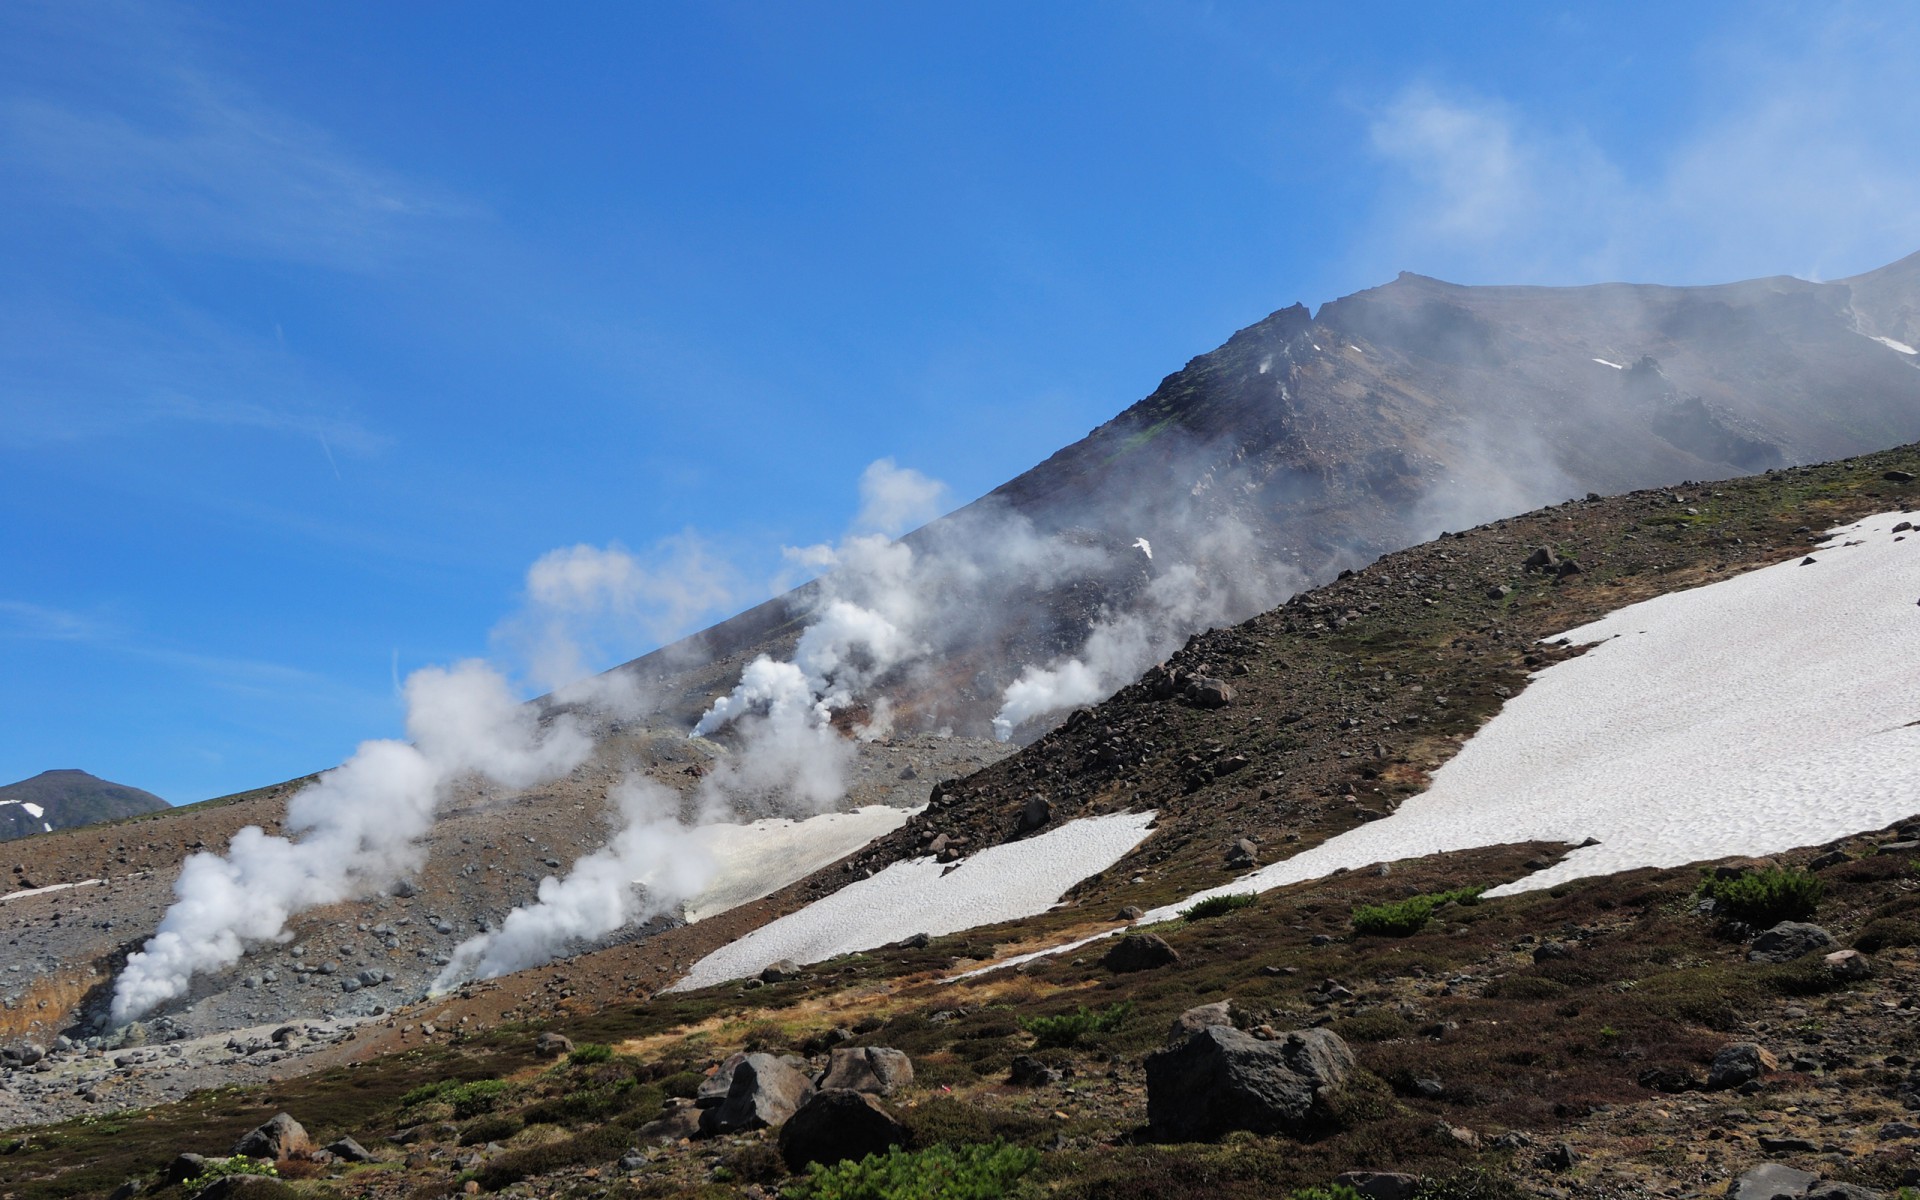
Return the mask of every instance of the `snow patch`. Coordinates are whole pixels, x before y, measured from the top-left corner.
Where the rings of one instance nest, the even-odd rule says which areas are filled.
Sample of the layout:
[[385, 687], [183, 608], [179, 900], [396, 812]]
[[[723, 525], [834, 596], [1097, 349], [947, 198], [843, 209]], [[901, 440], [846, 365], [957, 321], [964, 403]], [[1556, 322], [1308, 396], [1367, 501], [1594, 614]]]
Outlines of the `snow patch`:
[[1625, 365], [1620, 363], [1616, 363], [1599, 357], [1594, 357], [1592, 361], [1601, 365], [1618, 370], [1625, 370]]
[[743, 824], [712, 824], [694, 829], [691, 835], [716, 865], [716, 874], [706, 888], [683, 905], [683, 918], [692, 923], [768, 895], [828, 865], [872, 841], [895, 830], [922, 809], [902, 809], [874, 804], [843, 813], [831, 813], [801, 820], [774, 818]]
[[24, 898], [76, 888], [101, 884], [105, 880], [98, 878], [92, 878], [78, 881], [54, 884], [36, 888], [19, 890], [0, 896], [0, 903], [8, 902]]
[[1920, 354], [1914, 347], [1894, 339], [1882, 336], [1874, 336], [1872, 340], [1880, 343], [1902, 354], [1912, 356]]
[[1237, 880], [1145, 914], [1143, 923], [1170, 919], [1207, 896], [1265, 890], [1385, 861], [1533, 840], [1600, 844], [1574, 850], [1554, 866], [1492, 889], [1489, 896], [1546, 888], [1576, 878], [1739, 855], [1766, 855], [1892, 824], [1920, 810], [1920, 789], [1911, 773], [1920, 745], [1920, 536], [1891, 533], [1904, 516], [1894, 512], [1835, 529], [1805, 565], [1798, 558], [1708, 585], [1634, 604], [1563, 636], [1593, 649], [1542, 671], [1433, 776], [1431, 787], [1390, 814]]
[[1150, 561], [1153, 557], [1153, 553], [1151, 545], [1148, 539], [1144, 537], [1137, 537], [1133, 543], [1134, 548], [1141, 550]]
[[1034, 915], [1052, 906], [1067, 889], [1091, 874], [1106, 869], [1145, 838], [1154, 813], [1119, 813], [1073, 821], [1034, 837], [987, 848], [953, 866], [922, 858], [898, 863], [761, 928], [703, 958], [669, 990], [689, 990], [751, 975], [782, 958], [809, 964], [925, 933], [937, 936], [979, 926]]

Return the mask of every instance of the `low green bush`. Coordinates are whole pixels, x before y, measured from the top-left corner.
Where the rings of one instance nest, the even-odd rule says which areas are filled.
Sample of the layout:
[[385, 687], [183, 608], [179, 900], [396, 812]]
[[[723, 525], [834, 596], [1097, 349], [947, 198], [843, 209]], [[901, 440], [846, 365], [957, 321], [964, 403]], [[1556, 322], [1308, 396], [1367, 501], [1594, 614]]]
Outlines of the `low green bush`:
[[915, 1152], [895, 1148], [886, 1155], [871, 1155], [857, 1162], [847, 1161], [829, 1167], [814, 1164], [805, 1178], [781, 1193], [788, 1200], [997, 1200], [1008, 1195], [1019, 1179], [1036, 1167], [1041, 1156], [1033, 1149], [997, 1143], [959, 1147], [937, 1146]]
[[1111, 1032], [1124, 1022], [1133, 1010], [1132, 1001], [1115, 1004], [1097, 1013], [1082, 1005], [1075, 1012], [1020, 1020], [1021, 1027], [1034, 1036], [1038, 1047], [1073, 1047], [1086, 1038]]
[[1813, 915], [1824, 892], [1824, 883], [1810, 872], [1789, 868], [1771, 868], [1724, 879], [1704, 875], [1695, 894], [1713, 902], [1715, 916], [1754, 928], [1766, 928], [1783, 921], [1803, 920]]
[[182, 1194], [191, 1195], [209, 1186], [219, 1179], [242, 1175], [278, 1178], [278, 1171], [273, 1163], [240, 1155], [230, 1157], [206, 1159], [202, 1164], [200, 1173], [182, 1184]]
[[1206, 898], [1179, 912], [1179, 916], [1188, 921], [1196, 921], [1219, 916], [1253, 905], [1258, 900], [1255, 893], [1229, 893]]
[[1400, 937], [1409, 936], [1422, 930], [1435, 911], [1450, 903], [1468, 906], [1478, 903], [1483, 887], [1468, 887], [1444, 892], [1413, 896], [1401, 901], [1381, 904], [1356, 906], [1351, 912], [1351, 921], [1356, 934]]
[[612, 1046], [596, 1043], [580, 1043], [568, 1054], [568, 1062], [573, 1065], [589, 1065], [608, 1062], [613, 1058]]
[[1364, 1195], [1348, 1185], [1337, 1184], [1297, 1189], [1290, 1193], [1289, 1200], [1365, 1200]]
[[453, 1115], [456, 1119], [465, 1120], [490, 1112], [495, 1108], [511, 1086], [507, 1081], [498, 1079], [483, 1079], [456, 1086], [446, 1091], [438, 1098], [452, 1106]]

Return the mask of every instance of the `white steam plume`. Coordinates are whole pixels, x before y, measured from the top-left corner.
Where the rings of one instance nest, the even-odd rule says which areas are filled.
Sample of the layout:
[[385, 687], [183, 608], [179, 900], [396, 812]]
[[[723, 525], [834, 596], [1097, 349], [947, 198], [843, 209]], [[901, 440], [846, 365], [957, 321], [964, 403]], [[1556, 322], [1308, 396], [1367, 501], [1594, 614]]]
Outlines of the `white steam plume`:
[[496, 977], [546, 962], [567, 946], [589, 944], [639, 920], [668, 911], [706, 886], [716, 867], [689, 828], [677, 821], [678, 798], [669, 790], [644, 778], [629, 778], [613, 794], [621, 816], [621, 828], [606, 845], [575, 862], [565, 878], [547, 877], [539, 884], [536, 900], [511, 912], [498, 929], [469, 938], [456, 949], [431, 990], [437, 994], [467, 979]]
[[187, 993], [194, 975], [231, 966], [251, 943], [284, 939], [287, 920], [306, 909], [382, 891], [419, 866], [425, 853], [420, 840], [431, 828], [443, 785], [473, 771], [516, 789], [567, 773], [586, 759], [592, 745], [565, 719], [541, 731], [533, 712], [515, 700], [502, 677], [483, 663], [469, 660], [450, 669], [427, 668], [410, 675], [405, 686], [411, 744], [390, 740], [366, 741], [343, 766], [327, 772], [290, 800], [285, 825], [291, 837], [270, 836], [253, 825], [238, 831], [224, 856], [203, 852], [188, 857], [173, 887], [177, 898], [143, 948], [131, 955], [115, 986], [110, 1015], [120, 1025]]
[[[1051, 713], [1099, 702], [1175, 648], [1186, 636], [1205, 626], [1233, 621], [1270, 607], [1299, 586], [1303, 578], [1293, 568], [1260, 562], [1250, 534], [1236, 521], [1222, 520], [1195, 546], [1198, 560], [1163, 568], [1132, 607], [1120, 612], [1107, 612], [1093, 627], [1078, 654], [1045, 667], [1030, 665], [1004, 690], [1001, 708], [992, 721], [996, 737], [1004, 741], [1023, 723]], [[1145, 551], [1144, 537], [1135, 544]]]

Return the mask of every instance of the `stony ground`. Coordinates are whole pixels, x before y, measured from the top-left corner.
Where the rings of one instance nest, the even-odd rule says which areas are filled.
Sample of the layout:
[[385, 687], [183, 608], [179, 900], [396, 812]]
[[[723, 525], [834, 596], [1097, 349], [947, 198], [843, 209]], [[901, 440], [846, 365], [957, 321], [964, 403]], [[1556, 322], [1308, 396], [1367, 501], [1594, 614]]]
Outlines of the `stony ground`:
[[[1117, 925], [1121, 906], [1150, 907], [1234, 876], [1249, 855], [1263, 862], [1390, 811], [1540, 666], [1569, 651], [1538, 640], [1630, 602], [1795, 554], [1829, 524], [1920, 500], [1914, 485], [1883, 476], [1920, 467], [1915, 448], [1823, 467], [1562, 505], [1396, 554], [1244, 625], [1196, 637], [1165, 671], [1227, 681], [1235, 696], [1224, 708], [1191, 704], [1153, 674], [1008, 760], [975, 771], [916, 769], [921, 779], [951, 779], [928, 814], [866, 852], [736, 912], [415, 1005], [377, 984], [370, 997], [280, 975], [229, 989], [222, 1003], [269, 1016], [285, 995], [329, 996], [317, 1014], [363, 1018], [349, 1041], [278, 1063], [279, 1083], [204, 1093], [128, 1115], [74, 1064], [10, 1074], [12, 1088], [71, 1070], [62, 1102], [97, 1115], [19, 1135], [0, 1159], [0, 1197], [101, 1192], [185, 1149], [214, 1152], [278, 1107], [290, 1109], [324, 1138], [349, 1132], [377, 1150], [378, 1164], [316, 1172], [340, 1195], [438, 1195], [465, 1185], [548, 1194], [750, 1194], [780, 1184], [761, 1135], [646, 1146], [640, 1133], [726, 1053], [749, 1045], [804, 1054], [833, 1028], [913, 1055], [919, 1078], [895, 1103], [919, 1141], [1016, 1140], [1044, 1148], [1038, 1182], [1058, 1196], [1270, 1195], [1357, 1167], [1400, 1168], [1448, 1182], [1452, 1195], [1697, 1195], [1763, 1157], [1883, 1189], [1902, 1182], [1917, 1138], [1906, 1113], [1916, 961], [1902, 936], [1874, 942], [1875, 976], [1837, 984], [1792, 965], [1747, 964], [1743, 939], [1694, 910], [1695, 871], [1639, 872], [1459, 909], [1407, 939], [1355, 936], [1352, 906], [1513, 878], [1561, 848], [1522, 845], [1354, 873], [1273, 893], [1249, 909], [1164, 931], [1184, 959], [1175, 969], [1116, 977], [1088, 951], [959, 983], [952, 972]], [[945, 835], [973, 847], [1017, 836], [1018, 813], [1037, 792], [1057, 820], [1122, 808], [1156, 808], [1162, 820], [1137, 853], [1040, 918], [822, 964], [795, 982], [657, 997], [676, 971], [718, 943]], [[1168, 1145], [1144, 1137], [1142, 1058], [1191, 1004], [1229, 998], [1250, 1027], [1326, 1023], [1352, 1042], [1364, 1073], [1339, 1121], [1303, 1140], [1232, 1135], [1224, 1144]], [[144, 849], [136, 824], [111, 827], [36, 867], [35, 884], [113, 874], [113, 884], [13, 899], [0, 912], [43, 970], [13, 994], [12, 1020], [83, 1008], [89, 978], [59, 956], [76, 926], [125, 918], [78, 904], [121, 887], [128, 912], [186, 835], [214, 844], [242, 814], [215, 807], [167, 829], [176, 845]], [[537, 875], [542, 855], [585, 847], [587, 812], [528, 802], [516, 819], [554, 809], [549, 836], [467, 857], [451, 847], [499, 798], [478, 797], [448, 828], [418, 897], [301, 928], [306, 955], [359, 971], [365, 962], [430, 961], [464, 879]], [[1918, 882], [1901, 834], [1854, 839], [1820, 873], [1829, 890], [1818, 916], [1844, 943], [1902, 915]], [[1005, 1082], [1032, 1016], [1131, 1002], [1130, 1014], [1113, 1033], [1043, 1056], [1070, 1077], [1036, 1089]], [[1761, 1042], [1782, 1065], [1746, 1092], [1694, 1089], [1717, 1048], [1739, 1039]], [[402, 1095], [443, 1078], [508, 1080], [491, 1112], [459, 1114]], [[539, 1027], [619, 1048], [612, 1061], [588, 1067], [534, 1061], [528, 1045]], [[1542, 546], [1580, 569], [1543, 572], [1523, 565]], [[128, 1059], [128, 1076], [166, 1063]], [[1534, 961], [1549, 940], [1569, 953]]]

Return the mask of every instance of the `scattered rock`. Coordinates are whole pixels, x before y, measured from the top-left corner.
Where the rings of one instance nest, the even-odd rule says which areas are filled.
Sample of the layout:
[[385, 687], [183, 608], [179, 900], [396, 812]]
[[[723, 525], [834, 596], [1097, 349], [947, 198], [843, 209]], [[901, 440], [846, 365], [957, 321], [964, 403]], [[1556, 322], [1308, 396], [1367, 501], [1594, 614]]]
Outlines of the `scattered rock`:
[[281, 1112], [244, 1136], [233, 1146], [232, 1154], [275, 1161], [307, 1155], [314, 1148], [304, 1128], [287, 1113]]
[[1883, 473], [1882, 477], [1884, 481], [1900, 483], [1914, 482], [1915, 477], [1913, 473], [1902, 470], [1890, 470]]
[[905, 1143], [907, 1129], [871, 1095], [850, 1089], [831, 1088], [812, 1093], [780, 1128], [778, 1143], [781, 1156], [791, 1170], [797, 1172], [816, 1162], [829, 1166], [849, 1159], [858, 1160], [874, 1154], [883, 1154], [892, 1146]]
[[692, 1105], [686, 1105], [670, 1111], [662, 1117], [641, 1126], [636, 1132], [636, 1137], [644, 1141], [658, 1143], [671, 1143], [697, 1136], [703, 1109]]
[[565, 1036], [550, 1032], [543, 1032], [535, 1039], [534, 1046], [535, 1053], [543, 1057], [557, 1057], [571, 1053], [574, 1049], [574, 1044]]
[[1019, 831], [1027, 832], [1041, 828], [1051, 820], [1051, 805], [1046, 796], [1035, 794], [1028, 799], [1022, 809], [1019, 820]]
[[1641, 1072], [1637, 1077], [1637, 1081], [1641, 1086], [1669, 1094], [1677, 1094], [1698, 1088], [1701, 1082], [1697, 1076], [1684, 1068], [1673, 1066], [1656, 1066]]
[[172, 1187], [199, 1176], [203, 1172], [206, 1160], [202, 1155], [191, 1153], [182, 1153], [172, 1160], [162, 1174], [160, 1188]]
[[1761, 1077], [1764, 1073], [1780, 1069], [1777, 1058], [1758, 1044], [1750, 1042], [1728, 1044], [1717, 1052], [1712, 1062], [1706, 1085], [1709, 1089], [1718, 1090], [1733, 1088]]
[[1524, 561], [1523, 566], [1530, 570], [1552, 570], [1558, 567], [1560, 560], [1557, 554], [1552, 548], [1543, 546], [1535, 548]]
[[1838, 948], [1839, 944], [1832, 934], [1820, 926], [1804, 922], [1781, 922], [1757, 936], [1749, 948], [1748, 961], [1782, 963], [1798, 959], [1812, 953], [1830, 951]]
[[778, 984], [799, 978], [802, 972], [800, 964], [790, 959], [782, 959], [764, 967], [757, 977], [764, 984]]
[[1551, 960], [1569, 958], [1572, 953], [1571, 948], [1562, 943], [1555, 941], [1546, 941], [1537, 946], [1532, 953], [1533, 959], [1537, 964]]
[[1113, 972], [1126, 973], [1158, 968], [1179, 963], [1181, 957], [1161, 936], [1153, 934], [1134, 934], [1124, 938], [1100, 960], [1102, 966]]
[[1171, 1023], [1167, 1040], [1170, 1045], [1182, 1041], [1192, 1034], [1202, 1029], [1215, 1026], [1232, 1027], [1231, 1000], [1222, 1001], [1192, 1007], [1178, 1015]]
[[814, 1091], [811, 1081], [781, 1059], [762, 1053], [746, 1055], [733, 1072], [731, 1085], [724, 1100], [719, 1104], [705, 1109], [698, 1124], [701, 1134], [709, 1136], [780, 1125], [785, 1122]]
[[374, 1156], [352, 1137], [343, 1137], [325, 1146], [325, 1151], [338, 1160], [353, 1163], [365, 1163], [373, 1161]]
[[1791, 1136], [1776, 1136], [1763, 1134], [1756, 1139], [1762, 1150], [1770, 1154], [1792, 1154], [1796, 1153], [1809, 1154], [1818, 1152], [1819, 1148], [1818, 1144], [1808, 1139]]
[[1015, 1086], [1030, 1087], [1045, 1086], [1059, 1082], [1063, 1077], [1061, 1072], [1049, 1066], [1039, 1059], [1029, 1055], [1018, 1055], [1011, 1062], [1008, 1083]]
[[912, 1083], [913, 1069], [909, 1056], [899, 1050], [882, 1047], [842, 1047], [831, 1050], [828, 1066], [814, 1082], [819, 1090], [848, 1090], [886, 1096]]
[[1502, 600], [1512, 593], [1512, 588], [1507, 585], [1498, 585], [1487, 588], [1485, 595], [1489, 600]]
[[1541, 1156], [1541, 1165], [1554, 1172], [1565, 1172], [1571, 1170], [1578, 1158], [1569, 1143], [1562, 1141], [1554, 1144]]
[[1128, 905], [1121, 908], [1118, 913], [1116, 919], [1132, 922], [1140, 920], [1145, 914], [1144, 910], [1135, 905]]
[[1744, 1172], [1729, 1185], [1726, 1194], [1731, 1200], [1781, 1200], [1803, 1197], [1809, 1188], [1818, 1181], [1818, 1175], [1776, 1163], [1763, 1163]]
[[1418, 1176], [1405, 1173], [1359, 1170], [1342, 1173], [1334, 1180], [1336, 1184], [1350, 1188], [1368, 1200], [1415, 1200], [1423, 1180]]
[[1189, 681], [1184, 692], [1186, 700], [1197, 708], [1216, 709], [1229, 706], [1234, 702], [1235, 693], [1232, 687], [1223, 680], [1211, 677], [1197, 676]]
[[1822, 962], [1825, 970], [1835, 977], [1843, 980], [1854, 981], [1870, 978], [1874, 973], [1872, 961], [1866, 955], [1855, 949], [1844, 949], [1824, 955]]
[[1345, 1086], [1354, 1068], [1354, 1056], [1344, 1041], [1326, 1029], [1291, 1031], [1272, 1041], [1263, 1041], [1229, 1027], [1211, 1026], [1192, 1034], [1183, 1044], [1147, 1056], [1148, 1122], [1159, 1135], [1183, 1140], [1206, 1139], [1238, 1128], [1261, 1134], [1301, 1130], [1324, 1105], [1325, 1099]]
[[1229, 851], [1225, 864], [1228, 868], [1237, 870], [1250, 868], [1257, 865], [1258, 846], [1249, 839], [1242, 838], [1237, 841]]
[[1824, 1181], [1812, 1185], [1805, 1194], [1806, 1200], [1882, 1200], [1882, 1193], [1860, 1186], [1833, 1181]]
[[735, 1070], [746, 1058], [746, 1053], [736, 1052], [722, 1061], [711, 1075], [696, 1089], [695, 1102], [699, 1107], [711, 1107], [725, 1100], [731, 1088]]

